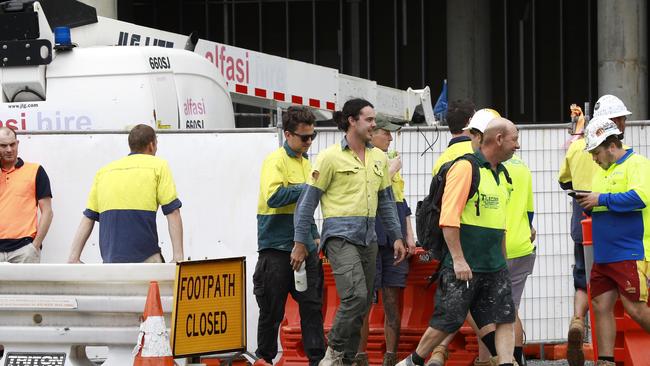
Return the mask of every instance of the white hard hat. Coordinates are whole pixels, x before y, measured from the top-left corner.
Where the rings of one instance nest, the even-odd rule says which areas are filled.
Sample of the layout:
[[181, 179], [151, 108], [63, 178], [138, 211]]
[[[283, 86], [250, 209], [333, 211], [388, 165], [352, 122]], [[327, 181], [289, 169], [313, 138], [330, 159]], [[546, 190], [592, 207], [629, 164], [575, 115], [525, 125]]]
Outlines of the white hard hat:
[[617, 97], [613, 95], [608, 94], [600, 97], [596, 103], [594, 107], [594, 111], [593, 116], [596, 117], [613, 118], [630, 115], [633, 113], [628, 111], [626, 107], [622, 101]]
[[492, 109], [488, 108], [484, 108], [476, 112], [471, 118], [469, 123], [467, 127], [463, 128], [463, 130], [477, 129], [482, 133], [484, 133], [487, 126], [490, 121], [495, 118], [501, 117], [499, 113]]
[[622, 133], [613, 121], [604, 117], [594, 117], [588, 124], [584, 132], [586, 145], [585, 150], [588, 151], [592, 151], [605, 141], [606, 138], [613, 135], [619, 135]]

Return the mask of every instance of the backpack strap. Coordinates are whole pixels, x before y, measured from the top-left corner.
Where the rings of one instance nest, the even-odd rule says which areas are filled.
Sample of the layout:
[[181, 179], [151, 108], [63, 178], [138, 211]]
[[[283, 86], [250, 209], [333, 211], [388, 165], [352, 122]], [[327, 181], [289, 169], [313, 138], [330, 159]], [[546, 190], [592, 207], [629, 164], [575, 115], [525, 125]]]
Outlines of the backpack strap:
[[480, 181], [479, 163], [475, 154], [473, 153], [467, 153], [455, 159], [454, 163], [461, 160], [466, 160], [470, 162], [472, 167], [472, 180], [469, 193], [467, 199], [468, 201], [474, 194], [478, 192], [478, 188]]

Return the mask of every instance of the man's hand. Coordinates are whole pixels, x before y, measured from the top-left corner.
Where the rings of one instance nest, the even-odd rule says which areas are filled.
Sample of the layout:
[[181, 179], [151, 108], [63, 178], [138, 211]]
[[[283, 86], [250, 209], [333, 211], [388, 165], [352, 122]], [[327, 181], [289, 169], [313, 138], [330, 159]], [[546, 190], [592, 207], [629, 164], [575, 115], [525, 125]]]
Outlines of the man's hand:
[[464, 281], [468, 281], [472, 279], [472, 273], [471, 269], [466, 261], [463, 256], [458, 258], [453, 258], [453, 265], [457, 280]]
[[588, 211], [593, 209], [596, 205], [597, 207], [600, 193], [596, 192], [585, 193], [581, 193], [577, 192], [576, 195], [576, 199], [579, 205], [584, 209]]
[[290, 263], [294, 271], [298, 271], [308, 254], [307, 248], [304, 243], [294, 242], [294, 246], [291, 252], [290, 258], [291, 258]]
[[536, 230], [535, 228], [531, 226], [530, 228], [531, 232], [531, 236], [530, 237], [531, 243], [535, 241], [536, 237]]
[[407, 249], [402, 239], [399, 239], [394, 242], [394, 265], [398, 265], [400, 263], [406, 258], [407, 250]]
[[174, 255], [172, 259], [172, 263], [179, 263], [183, 261], [184, 259], [182, 253], [180, 256], [176, 255]]
[[68, 259], [67, 263], [70, 264], [83, 264], [85, 263], [81, 261], [80, 258], [72, 258], [72, 257]]
[[37, 249], [40, 251], [42, 248], [42, 241], [40, 241], [34, 240], [31, 244]]
[[391, 178], [401, 169], [402, 165], [402, 164], [401, 160], [399, 156], [396, 157], [392, 159], [389, 159], [389, 174]]
[[407, 235], [406, 239], [407, 249], [407, 258], [408, 258], [414, 254], [416, 250], [416, 244], [413, 235]]

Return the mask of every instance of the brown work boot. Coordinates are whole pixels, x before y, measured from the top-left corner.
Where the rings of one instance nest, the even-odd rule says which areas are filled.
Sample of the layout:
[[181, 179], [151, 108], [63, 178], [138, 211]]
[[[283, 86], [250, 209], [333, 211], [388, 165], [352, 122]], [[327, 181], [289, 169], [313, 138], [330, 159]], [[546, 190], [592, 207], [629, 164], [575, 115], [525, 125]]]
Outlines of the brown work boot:
[[567, 355], [567, 360], [570, 366], [584, 366], [585, 358], [584, 360], [583, 343], [585, 332], [584, 320], [579, 317], [574, 317], [571, 321], [568, 334]]
[[368, 356], [367, 353], [363, 352], [364, 353], [357, 353], [352, 363], [352, 366], [369, 366]]
[[440, 345], [435, 347], [428, 362], [425, 366], [444, 366], [448, 358], [448, 350], [446, 346], [444, 345]]
[[397, 357], [396, 353], [392, 352], [386, 352], [383, 358], [383, 361], [382, 366], [395, 366], [397, 363]]
[[616, 366], [616, 363], [614, 362], [603, 360], [597, 360], [595, 364], [597, 366]]
[[498, 360], [498, 356], [493, 356], [495, 357], [491, 357], [489, 360], [485, 361], [480, 361], [478, 360], [480, 359], [476, 358], [473, 364], [475, 366], [497, 366], [499, 365]]
[[[487, 361], [479, 361], [477, 357], [474, 362], [474, 365], [485, 366], [497, 366], [499, 365], [498, 356], [493, 356]], [[512, 361], [512, 365], [515, 366], [519, 366], [518, 362], [514, 359]]]

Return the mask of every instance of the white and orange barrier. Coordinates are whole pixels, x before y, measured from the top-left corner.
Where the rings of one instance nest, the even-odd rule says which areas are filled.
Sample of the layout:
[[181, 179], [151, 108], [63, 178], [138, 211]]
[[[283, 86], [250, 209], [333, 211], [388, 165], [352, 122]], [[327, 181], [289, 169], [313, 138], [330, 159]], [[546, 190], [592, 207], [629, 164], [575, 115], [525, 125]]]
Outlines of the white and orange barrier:
[[[86, 348], [92, 346], [103, 346], [102, 350], [107, 349], [105, 366], [118, 366], [133, 365], [134, 358], [132, 351], [142, 329], [145, 329], [144, 339], [151, 330], [166, 333], [165, 317], [168, 325], [172, 306], [173, 286], [175, 270], [175, 264], [80, 264], [76, 265], [60, 264], [4, 264], [0, 265], [0, 343], [5, 349], [0, 364], [42, 364], [66, 366], [86, 366], [93, 365], [86, 355]], [[146, 313], [144, 327], [140, 321], [151, 279], [157, 281], [160, 287], [156, 312]], [[142, 347], [142, 355], [146, 354], [147, 347]]]

